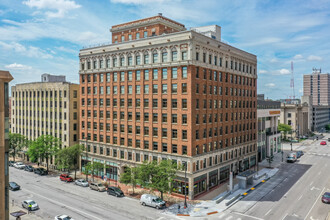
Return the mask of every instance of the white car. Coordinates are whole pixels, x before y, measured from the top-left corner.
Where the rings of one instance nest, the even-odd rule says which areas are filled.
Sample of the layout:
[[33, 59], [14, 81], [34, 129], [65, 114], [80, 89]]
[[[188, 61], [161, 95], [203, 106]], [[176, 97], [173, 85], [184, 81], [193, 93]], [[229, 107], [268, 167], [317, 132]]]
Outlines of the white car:
[[25, 167], [25, 166], [22, 162], [18, 162], [14, 164], [14, 167], [20, 169], [24, 169]]
[[74, 220], [74, 219], [67, 215], [57, 215], [59, 216], [55, 216], [55, 220]]
[[22, 203], [22, 207], [27, 209], [31, 211], [39, 209], [39, 207], [37, 203], [35, 201], [31, 200], [24, 200]]
[[88, 182], [84, 179], [79, 179], [75, 181], [75, 185], [86, 187], [87, 187], [89, 186]]

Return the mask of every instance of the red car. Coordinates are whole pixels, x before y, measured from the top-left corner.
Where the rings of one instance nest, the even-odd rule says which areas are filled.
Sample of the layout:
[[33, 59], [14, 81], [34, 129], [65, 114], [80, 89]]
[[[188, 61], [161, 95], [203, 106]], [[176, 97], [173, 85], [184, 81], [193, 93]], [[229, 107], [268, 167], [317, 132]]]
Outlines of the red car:
[[320, 145], [327, 145], [326, 141], [321, 141]]
[[330, 205], [330, 192], [325, 192], [322, 197], [322, 202], [325, 203], [329, 203]]
[[62, 181], [69, 182], [73, 182], [73, 179], [67, 174], [61, 174], [60, 177], [61, 182]]

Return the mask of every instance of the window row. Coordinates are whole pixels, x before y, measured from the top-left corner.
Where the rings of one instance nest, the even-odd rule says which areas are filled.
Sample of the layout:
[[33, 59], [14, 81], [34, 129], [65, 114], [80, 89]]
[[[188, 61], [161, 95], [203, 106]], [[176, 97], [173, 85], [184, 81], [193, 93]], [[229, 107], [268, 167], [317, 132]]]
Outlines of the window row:
[[[58, 97], [60, 98], [64, 97], [65, 98], [67, 97], [67, 93], [70, 91], [64, 90], [63, 91], [61, 90], [56, 91], [51, 90], [47, 90], [45, 91], [20, 91], [12, 92], [12, 97], [15, 98], [25, 98], [30, 98], [35, 97], [33, 98], [40, 97], [48, 97], [52, 98], [54, 94], [55, 99], [56, 98]], [[77, 98], [78, 95], [77, 90], [73, 90], [73, 98]]]

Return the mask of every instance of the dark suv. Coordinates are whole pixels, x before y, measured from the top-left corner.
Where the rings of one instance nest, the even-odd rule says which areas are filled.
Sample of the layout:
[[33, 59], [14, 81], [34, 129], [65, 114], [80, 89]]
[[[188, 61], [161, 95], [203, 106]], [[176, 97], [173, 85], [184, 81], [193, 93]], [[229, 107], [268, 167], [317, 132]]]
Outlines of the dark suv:
[[32, 172], [34, 171], [34, 168], [30, 165], [26, 165], [24, 169], [25, 171]]
[[124, 195], [124, 194], [119, 188], [115, 187], [108, 187], [107, 191], [108, 195], [112, 195], [118, 197], [123, 197]]
[[36, 168], [35, 170], [34, 168], [34, 173], [40, 175], [47, 175], [48, 173], [48, 171], [43, 168]]

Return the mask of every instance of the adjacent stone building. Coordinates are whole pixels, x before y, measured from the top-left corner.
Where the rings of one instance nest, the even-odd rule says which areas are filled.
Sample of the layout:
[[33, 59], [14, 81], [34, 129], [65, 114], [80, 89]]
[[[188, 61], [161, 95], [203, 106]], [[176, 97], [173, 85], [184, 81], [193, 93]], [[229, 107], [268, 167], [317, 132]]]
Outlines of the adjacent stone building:
[[[187, 164], [187, 179], [184, 179], [184, 172], [180, 172], [174, 184], [175, 194], [183, 196], [185, 192], [185, 181], [187, 185], [187, 194], [192, 199], [227, 181], [231, 172], [237, 173], [255, 166], [257, 153], [257, 99], [256, 95], [257, 77], [257, 56], [221, 42], [220, 29], [211, 25], [210, 31], [199, 28], [199, 32], [186, 29], [184, 25], [160, 15], [113, 26], [111, 30], [113, 44], [82, 49], [79, 54], [80, 62], [80, 142], [87, 145], [88, 155], [82, 156], [81, 165], [84, 172], [84, 165], [90, 161], [96, 161], [108, 165], [101, 174], [116, 181], [125, 167], [140, 164], [144, 161], [158, 161], [167, 159], [179, 164]], [[206, 36], [198, 32], [215, 33], [215, 37]]]
[[260, 162], [266, 158], [266, 156], [273, 156], [273, 154], [281, 152], [281, 135], [277, 128], [281, 110], [281, 103], [278, 101], [265, 100], [263, 94], [258, 95], [257, 105], [258, 127], [258, 162]]
[[9, 157], [9, 139], [8, 141], [9, 135], [9, 83], [13, 78], [9, 72], [0, 70], [0, 219], [7, 220], [9, 219], [9, 163], [8, 165]]
[[[12, 96], [11, 133], [19, 133], [26, 136], [29, 140], [33, 140], [42, 135], [50, 135], [62, 139], [63, 147], [67, 147], [79, 143], [78, 139], [79, 131], [79, 85], [70, 83], [65, 81], [65, 77], [46, 74], [41, 76], [42, 82], [37, 82], [17, 84], [11, 88]], [[25, 151], [21, 152], [21, 157], [25, 160]], [[53, 162], [51, 158], [51, 163]]]

